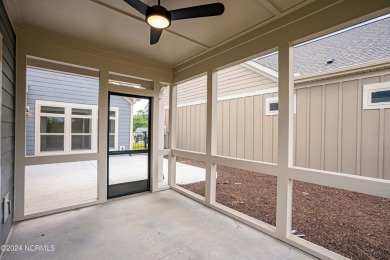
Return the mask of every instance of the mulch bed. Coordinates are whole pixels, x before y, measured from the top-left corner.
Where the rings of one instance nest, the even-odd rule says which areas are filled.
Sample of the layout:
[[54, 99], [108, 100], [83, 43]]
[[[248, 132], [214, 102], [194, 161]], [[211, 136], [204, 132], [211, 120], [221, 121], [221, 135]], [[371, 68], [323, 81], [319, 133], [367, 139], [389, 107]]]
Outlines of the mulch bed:
[[[297, 231], [296, 235], [304, 234], [302, 238], [352, 259], [390, 259], [390, 200], [384, 198], [302, 182], [294, 181], [293, 190], [292, 229]], [[276, 177], [218, 165], [217, 194], [216, 198], [217, 202], [238, 211], [272, 225], [276, 226]], [[180, 186], [205, 197], [205, 181]], [[177, 161], [191, 165], [204, 168], [206, 163], [177, 157]]]

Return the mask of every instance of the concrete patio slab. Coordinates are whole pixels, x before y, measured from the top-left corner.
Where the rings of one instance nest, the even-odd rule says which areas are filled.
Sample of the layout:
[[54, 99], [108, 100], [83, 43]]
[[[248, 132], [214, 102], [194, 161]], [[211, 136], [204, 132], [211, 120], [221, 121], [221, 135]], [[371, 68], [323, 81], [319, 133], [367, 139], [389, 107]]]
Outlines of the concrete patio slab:
[[[146, 193], [110, 201], [104, 204], [16, 223], [11, 234], [8, 244], [21, 246], [22, 250], [15, 252], [4, 252], [3, 259], [37, 259], [41, 260], [50, 259], [225, 259], [314, 259], [313, 257], [280, 241], [175, 192], [170, 190], [154, 193]], [[24, 246], [40, 245], [52, 250], [43, 250], [27, 251]]]
[[[25, 214], [27, 215], [45, 211], [79, 204], [97, 200], [97, 161], [81, 161], [75, 162], [27, 166], [25, 178]], [[110, 157], [109, 172], [109, 183], [114, 184], [134, 181], [147, 179], [147, 155], [134, 155], [132, 156], [124, 155]], [[177, 163], [177, 184], [186, 184], [205, 180], [205, 170], [200, 168], [180, 163]], [[168, 179], [168, 160], [163, 158], [163, 163], [164, 179], [159, 183], [159, 187], [167, 185]]]

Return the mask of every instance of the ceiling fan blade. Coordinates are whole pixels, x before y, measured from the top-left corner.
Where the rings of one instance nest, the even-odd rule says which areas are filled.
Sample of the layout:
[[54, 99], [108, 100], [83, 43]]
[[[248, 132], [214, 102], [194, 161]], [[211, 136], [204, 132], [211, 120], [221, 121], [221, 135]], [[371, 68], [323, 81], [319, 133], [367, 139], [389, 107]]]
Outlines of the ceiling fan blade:
[[149, 6], [142, 2], [138, 0], [124, 0], [125, 2], [141, 13], [141, 14], [146, 15], [147, 11], [147, 10], [149, 7]]
[[209, 4], [179, 9], [171, 10], [170, 12], [171, 16], [171, 20], [177, 20], [195, 18], [211, 16], [217, 16], [223, 14], [224, 10], [224, 5], [221, 3], [212, 3], [214, 4]]
[[151, 26], [150, 42], [151, 45], [156, 44], [159, 40], [163, 30], [161, 29], [159, 29], [152, 27]]

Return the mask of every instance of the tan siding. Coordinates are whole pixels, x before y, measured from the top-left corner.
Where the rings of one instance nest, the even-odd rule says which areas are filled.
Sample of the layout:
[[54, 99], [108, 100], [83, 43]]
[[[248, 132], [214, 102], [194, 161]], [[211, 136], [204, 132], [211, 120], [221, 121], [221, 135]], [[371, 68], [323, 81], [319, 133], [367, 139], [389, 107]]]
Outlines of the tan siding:
[[190, 115], [190, 124], [191, 130], [190, 128], [191, 136], [191, 142], [190, 147], [189, 149], [193, 151], [198, 151], [195, 144], [196, 142], [196, 131], [197, 133], [196, 120], [197, 116], [196, 115], [196, 106], [191, 106]]
[[362, 116], [362, 122], [363, 120], [362, 129], [362, 137], [363, 135], [362, 143], [361, 170], [362, 176], [374, 177], [378, 177], [378, 155], [379, 133], [379, 110], [364, 110]]
[[358, 81], [354, 79], [353, 81], [349, 81], [341, 83], [342, 89], [342, 120], [341, 159], [341, 172], [355, 174], [356, 170], [356, 160], [357, 138], [357, 109], [356, 111], [357, 103], [357, 87]]
[[200, 146], [200, 152], [205, 153], [206, 153], [206, 133], [207, 115], [207, 106], [206, 104], [202, 104], [201, 107], [201, 122], [200, 141], [201, 139]]
[[182, 143], [182, 149], [189, 149], [187, 148], [187, 144], [189, 141], [189, 136], [190, 138], [189, 132], [187, 126], [187, 110], [189, 110], [189, 107], [183, 107], [182, 110], [183, 129], [182, 136], [183, 134], [182, 138], [183, 142]]
[[[385, 112], [385, 120], [384, 125], [385, 129], [384, 134], [384, 163], [383, 170], [384, 168], [383, 178], [386, 179], [390, 180], [390, 109], [386, 109]], [[388, 74], [384, 76], [384, 81], [390, 81], [390, 74]]]
[[[277, 83], [255, 72], [240, 65], [236, 65], [227, 69], [222, 70], [218, 72], [218, 97], [247, 93], [268, 88], [277, 87]], [[206, 84], [206, 76], [203, 76], [178, 84], [177, 93], [178, 105], [180, 106], [195, 102], [205, 102], [207, 97]], [[169, 89], [164, 92], [164, 97], [169, 97]], [[164, 100], [165, 107], [168, 107], [167, 99]]]
[[[264, 112], [262, 115], [263, 117], [263, 124], [262, 128], [263, 134], [263, 156], [262, 161], [267, 162], [272, 162], [272, 116], [266, 116]], [[267, 95], [263, 95], [263, 109], [265, 110], [264, 105], [265, 107], [265, 100], [273, 95], [269, 94], [265, 94]]]
[[261, 161], [262, 159], [262, 117], [263, 113], [262, 104], [262, 95], [257, 95], [255, 96], [254, 97], [254, 111], [253, 109], [254, 117], [254, 134], [254, 155], [253, 153], [254, 158], [253, 159], [257, 161]]
[[163, 99], [164, 107], [165, 109], [169, 108], [169, 87], [166, 87], [163, 92]]
[[[377, 178], [378, 174], [379, 142], [379, 110], [364, 110], [362, 113], [362, 145], [361, 168], [361, 172], [363, 176], [373, 177]], [[375, 83], [379, 83], [379, 77], [372, 78], [368, 78], [362, 80], [363, 85], [368, 84]]]
[[200, 141], [201, 123], [201, 107], [200, 105], [196, 105], [195, 108], [195, 126], [194, 124], [195, 130], [195, 136], [194, 140], [195, 148], [194, 146], [195, 151], [201, 152], [200, 151]]
[[[273, 163], [277, 163], [278, 161], [278, 116], [274, 115], [276, 116], [272, 116], [272, 141], [273, 139], [272, 146], [272, 161]], [[273, 93], [273, 96], [276, 97], [279, 95], [277, 93]]]
[[237, 124], [237, 99], [233, 99], [229, 101], [229, 127], [230, 131], [229, 136], [229, 156], [234, 157], [238, 156], [237, 155]]
[[244, 120], [245, 114], [245, 105], [244, 98], [240, 98], [238, 99], [237, 110], [237, 157], [240, 158], [245, 158], [244, 138], [245, 130]]
[[193, 131], [191, 127], [191, 111], [193, 106], [189, 106], [188, 108], [187, 106], [186, 120], [187, 124], [186, 122], [187, 131], [190, 137], [190, 139], [187, 139], [186, 142], [186, 150], [193, 150], [191, 149], [192, 139], [192, 133]]
[[207, 78], [206, 76], [203, 76], [178, 84], [177, 89], [177, 100], [178, 106], [187, 104], [188, 103], [200, 101], [206, 101], [207, 95]]
[[222, 148], [222, 155], [227, 156], [229, 156], [229, 137], [230, 139], [229, 132], [229, 100], [226, 100], [222, 102], [222, 112], [223, 110], [222, 116], [223, 120], [222, 125], [223, 130], [222, 135], [223, 136], [222, 143], [223, 141]]
[[[324, 85], [318, 82], [306, 88], [296, 89], [297, 99], [294, 132], [294, 154], [295, 166], [347, 173], [380, 178], [390, 179], [390, 109], [386, 109], [381, 112], [377, 110], [362, 110], [362, 92], [363, 85], [383, 81], [390, 81], [390, 74], [368, 78], [363, 73], [360, 79], [354, 75], [354, 79], [342, 78], [330, 80]], [[277, 93], [235, 98], [217, 102], [218, 117], [217, 142], [217, 154], [260, 161], [277, 163], [278, 121], [278, 116], [265, 116], [265, 101], [267, 97], [277, 96]], [[194, 104], [188, 91], [193, 90], [195, 97], [199, 97], [200, 88], [203, 83], [198, 79], [193, 85], [187, 84], [187, 92], [181, 92], [187, 95], [187, 107], [178, 107], [178, 148], [205, 152], [206, 104]], [[222, 71], [218, 75], [220, 81], [218, 88], [219, 97], [229, 95], [233, 93], [247, 93], [251, 91], [253, 85], [256, 91], [264, 87], [263, 83], [269, 81], [262, 76], [258, 75], [257, 81], [249, 78], [253, 76], [252, 72], [241, 66]], [[268, 86], [276, 87], [276, 84], [271, 82]]]
[[321, 131], [322, 125], [321, 114], [322, 116], [321, 109], [321, 105], [322, 99], [321, 95], [322, 91], [322, 86], [318, 86], [316, 87], [312, 87], [310, 91], [310, 112], [309, 138], [310, 142], [309, 147], [309, 168], [320, 169], [321, 165]]
[[245, 146], [245, 153], [244, 158], [251, 160], [253, 160], [253, 98], [252, 96], [250, 97], [246, 97], [245, 100], [245, 124], [244, 122], [245, 128], [245, 138], [244, 136], [245, 143], [244, 148]]
[[307, 97], [308, 89], [300, 89], [296, 91], [297, 95], [296, 116], [296, 145], [295, 150], [296, 162], [296, 166], [302, 167], [306, 167], [306, 152], [307, 142], [306, 144], [307, 138], [307, 125], [308, 121], [307, 120]]
[[176, 146], [177, 148], [181, 148], [182, 146], [182, 135], [183, 131], [182, 126], [182, 108], [178, 108], [177, 110], [177, 114], [176, 127], [177, 125], [176, 134]]
[[385, 112], [385, 120], [384, 125], [385, 129], [384, 134], [384, 163], [383, 170], [384, 168], [383, 174], [383, 178], [386, 179], [390, 180], [390, 109], [386, 109]]
[[223, 143], [223, 125], [222, 106], [222, 102], [218, 102], [217, 105], [217, 153], [218, 155], [222, 155]]
[[325, 146], [324, 163], [324, 170], [331, 171], [338, 171], [338, 113], [339, 115], [338, 106], [338, 95], [339, 91], [337, 82], [336, 84], [325, 85], [325, 109], [324, 142]]

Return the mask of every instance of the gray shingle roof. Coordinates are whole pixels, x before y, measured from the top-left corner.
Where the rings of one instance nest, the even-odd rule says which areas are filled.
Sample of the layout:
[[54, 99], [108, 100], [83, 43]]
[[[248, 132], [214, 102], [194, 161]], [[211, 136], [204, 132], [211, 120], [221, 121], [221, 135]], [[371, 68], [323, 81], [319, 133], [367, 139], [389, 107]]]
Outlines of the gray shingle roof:
[[[386, 58], [390, 58], [390, 18], [386, 18], [381, 20], [366, 24], [335, 35], [295, 47], [294, 50], [294, 73], [298, 73], [302, 76], [323, 72], [349, 66]], [[271, 55], [259, 58], [253, 61], [276, 71], [278, 70], [278, 56], [276, 53]], [[327, 64], [329, 59], [333, 59], [333, 63]]]

